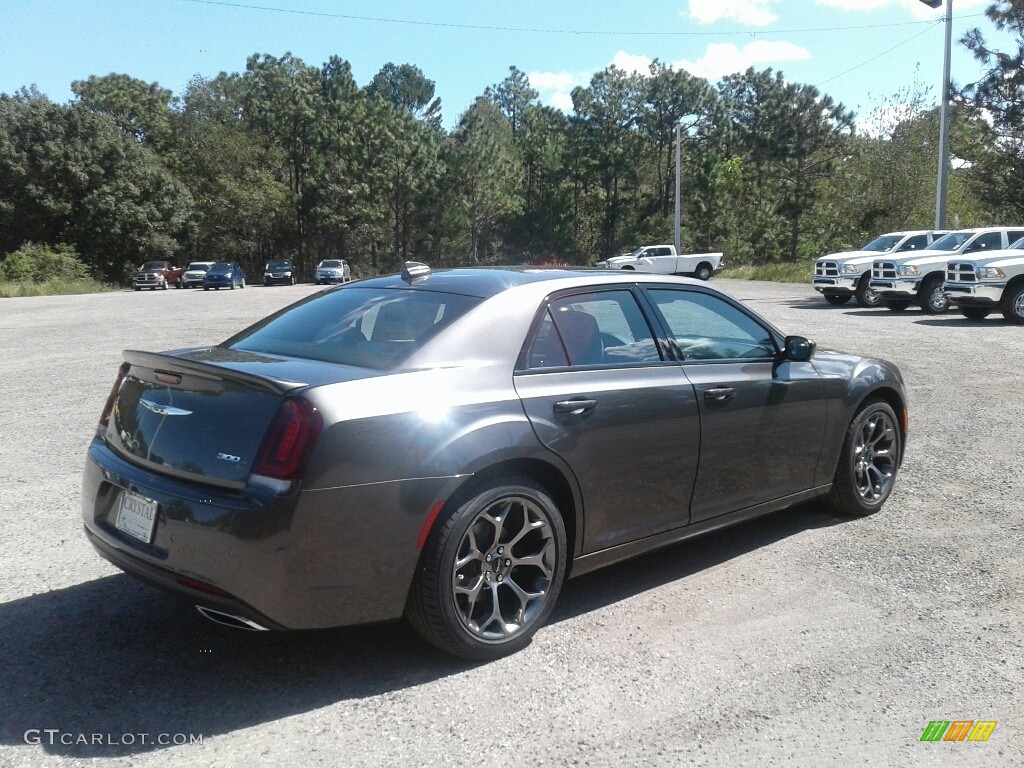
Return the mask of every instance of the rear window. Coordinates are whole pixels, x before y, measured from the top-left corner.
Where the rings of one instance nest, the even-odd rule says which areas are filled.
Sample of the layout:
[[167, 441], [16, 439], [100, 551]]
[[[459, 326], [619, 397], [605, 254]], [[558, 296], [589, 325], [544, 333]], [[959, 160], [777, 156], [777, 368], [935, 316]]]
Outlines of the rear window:
[[430, 338], [481, 301], [475, 297], [418, 290], [395, 290], [351, 287], [318, 295], [269, 318], [229, 340], [227, 346], [232, 349], [281, 355], [382, 370], [396, 367]]

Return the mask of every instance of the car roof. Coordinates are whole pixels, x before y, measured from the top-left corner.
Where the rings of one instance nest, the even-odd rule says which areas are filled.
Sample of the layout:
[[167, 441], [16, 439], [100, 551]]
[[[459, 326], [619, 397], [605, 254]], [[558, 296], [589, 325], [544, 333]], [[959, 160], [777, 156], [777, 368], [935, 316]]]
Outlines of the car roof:
[[706, 282], [673, 276], [624, 270], [611, 270], [596, 268], [541, 268], [524, 266], [520, 267], [474, 267], [432, 270], [430, 274], [408, 280], [397, 274], [362, 280], [351, 285], [361, 287], [424, 290], [461, 294], [481, 298], [489, 298], [512, 288], [535, 283], [545, 282], [552, 283], [551, 290], [558, 290], [579, 285], [626, 285], [641, 282], [663, 283], [670, 282], [707, 286]]

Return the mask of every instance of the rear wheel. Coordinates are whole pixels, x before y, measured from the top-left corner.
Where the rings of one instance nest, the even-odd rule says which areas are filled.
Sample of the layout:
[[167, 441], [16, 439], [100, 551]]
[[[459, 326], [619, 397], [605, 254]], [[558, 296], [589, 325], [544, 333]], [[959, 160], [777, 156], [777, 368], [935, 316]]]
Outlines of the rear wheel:
[[696, 278], [705, 281], [709, 280], [713, 272], [711, 265], [706, 262], [701, 262], [698, 266], [694, 273]]
[[161, 290], [167, 290], [168, 288], [168, 283], [165, 278], [160, 287], [161, 287]]
[[950, 305], [949, 299], [945, 294], [943, 290], [943, 282], [941, 278], [933, 278], [928, 280], [921, 286], [920, 293], [920, 301], [922, 309], [929, 314], [941, 314], [947, 311]]
[[852, 296], [839, 294], [824, 294], [824, 297], [827, 303], [831, 305], [838, 306], [846, 304], [851, 300]]
[[873, 308], [878, 307], [881, 303], [881, 298], [878, 293], [871, 289], [870, 285], [871, 273], [866, 273], [859, 281], [855, 294], [856, 301], [859, 306], [865, 308]]
[[891, 406], [883, 400], [873, 399], [864, 403], [853, 419], [846, 433], [831, 491], [826, 500], [837, 513], [854, 516], [869, 515], [879, 510], [891, 493], [901, 460], [902, 439], [896, 415]]
[[1010, 322], [1016, 324], [1024, 324], [1024, 284], [1019, 284], [1011, 288], [1008, 288], [1004, 294], [1001, 307], [1001, 311], [1005, 319]]
[[547, 493], [530, 479], [515, 474], [496, 478], [477, 489], [455, 509], [445, 508], [427, 539], [408, 599], [406, 613], [413, 627], [430, 643], [457, 656], [474, 660], [493, 660], [524, 648], [552, 611], [563, 581], [567, 558], [565, 526], [558, 509]]
[[991, 314], [992, 309], [987, 307], [973, 306], [960, 306], [959, 309], [960, 313], [965, 317], [972, 320], [983, 320]]
[[910, 306], [911, 302], [907, 300], [882, 300], [882, 305], [891, 312], [901, 312], [906, 310]]

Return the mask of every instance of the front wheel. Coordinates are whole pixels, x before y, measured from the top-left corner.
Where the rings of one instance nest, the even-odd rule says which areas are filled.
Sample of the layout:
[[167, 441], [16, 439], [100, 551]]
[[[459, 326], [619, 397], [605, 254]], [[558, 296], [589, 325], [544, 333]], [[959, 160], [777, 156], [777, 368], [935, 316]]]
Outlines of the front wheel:
[[865, 274], [859, 281], [855, 294], [856, 301], [859, 306], [863, 308], [873, 308], [878, 307], [881, 303], [881, 296], [870, 287], [870, 274]]
[[709, 280], [713, 273], [711, 265], [703, 261], [697, 268], [694, 274], [696, 278], [705, 281]]
[[891, 493], [901, 460], [902, 452], [902, 438], [896, 414], [888, 403], [882, 400], [873, 399], [866, 402], [855, 415], [846, 433], [828, 502], [836, 513], [853, 516], [869, 515], [879, 510]]
[[831, 305], [838, 306], [843, 305], [849, 302], [852, 296], [848, 295], [834, 294], [824, 294], [824, 297], [827, 303]]
[[244, 289], [245, 287], [245, 280], [243, 277], [240, 282], [240, 289]]
[[1006, 290], [1001, 303], [1001, 311], [1005, 319], [1011, 323], [1016, 324], [1024, 324], [1024, 284], [1019, 284], [1014, 287]]
[[943, 289], [943, 283], [941, 279], [933, 279], [925, 283], [921, 288], [921, 306], [924, 311], [929, 314], [941, 314], [946, 312], [950, 306], [950, 302]]
[[983, 320], [991, 314], [992, 309], [987, 307], [973, 306], [960, 306], [959, 309], [960, 313], [965, 317], [969, 319], [978, 321]]
[[494, 660], [524, 648], [552, 611], [563, 582], [567, 559], [566, 533], [561, 514], [548, 493], [530, 479], [515, 474], [499, 477], [480, 487], [454, 509], [445, 508], [426, 541], [406, 606], [406, 614], [413, 627], [430, 643], [450, 653], [471, 660]]

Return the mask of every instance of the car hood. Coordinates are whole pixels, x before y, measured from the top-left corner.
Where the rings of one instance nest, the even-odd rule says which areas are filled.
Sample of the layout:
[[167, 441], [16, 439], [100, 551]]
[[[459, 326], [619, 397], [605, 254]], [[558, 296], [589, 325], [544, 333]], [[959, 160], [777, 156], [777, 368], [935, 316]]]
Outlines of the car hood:
[[1006, 250], [994, 252], [992, 255], [985, 258], [973, 258], [955, 259], [958, 261], [968, 261], [976, 266], [995, 267], [1003, 267], [1024, 266], [1024, 249], [1006, 249]]
[[635, 263], [638, 259], [630, 255], [622, 255], [608, 258], [605, 263], [609, 265]]
[[856, 250], [856, 251], [838, 252], [819, 258], [817, 262], [830, 261], [836, 261], [839, 265], [848, 264], [870, 264], [875, 260], [886, 255], [886, 252]]

